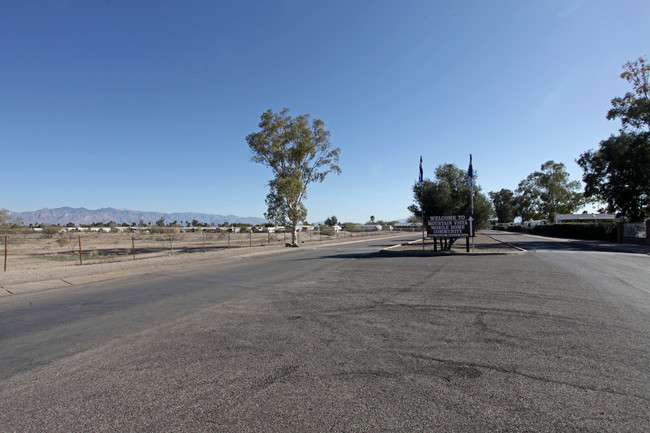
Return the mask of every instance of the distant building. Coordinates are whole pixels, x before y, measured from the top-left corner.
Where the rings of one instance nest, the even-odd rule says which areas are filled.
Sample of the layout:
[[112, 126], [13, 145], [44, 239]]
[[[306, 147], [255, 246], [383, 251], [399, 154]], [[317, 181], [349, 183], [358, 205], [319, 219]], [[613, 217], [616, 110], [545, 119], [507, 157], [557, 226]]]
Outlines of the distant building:
[[283, 226], [276, 226], [268, 227], [264, 226], [260, 228], [262, 232], [274, 233], [279, 232], [283, 232], [285, 231], [285, 227]]
[[545, 220], [529, 220], [522, 223], [525, 227], [531, 228], [535, 227], [539, 225], [543, 225], [547, 224], [547, 221]]
[[394, 225], [394, 229], [400, 231], [421, 231], [422, 229], [422, 225], [421, 221], [416, 223], [397, 223]]
[[359, 230], [368, 231], [382, 231], [383, 229], [384, 228], [380, 225], [371, 224], [367, 224], [365, 225], [358, 225]]
[[555, 218], [555, 223], [580, 222], [616, 222], [616, 216], [609, 214], [558, 214]]

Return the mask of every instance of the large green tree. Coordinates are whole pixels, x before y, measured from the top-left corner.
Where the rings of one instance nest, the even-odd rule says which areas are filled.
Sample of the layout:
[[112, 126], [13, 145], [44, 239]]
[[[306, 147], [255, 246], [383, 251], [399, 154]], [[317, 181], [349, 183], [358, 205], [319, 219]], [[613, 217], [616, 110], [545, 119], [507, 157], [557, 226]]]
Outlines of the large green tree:
[[583, 180], [585, 184], [585, 196], [606, 203], [608, 211], [634, 222], [644, 221], [650, 214], [650, 65], [645, 58], [640, 58], [635, 61], [626, 63], [621, 77], [632, 85], [633, 92], [627, 92], [624, 97], [618, 97], [611, 100], [612, 106], [607, 115], [608, 119], [621, 119], [621, 128], [618, 135], [612, 135], [608, 139], [601, 141], [599, 149], [584, 152], [577, 161], [583, 170]]
[[570, 180], [564, 164], [550, 160], [541, 165], [540, 170], [530, 174], [527, 178], [521, 181], [516, 191], [515, 201], [518, 215], [522, 217], [522, 221], [542, 217], [552, 222], [557, 214], [576, 212], [584, 202], [583, 197], [579, 191], [581, 187], [579, 182]]
[[282, 225], [290, 224], [292, 228], [292, 245], [297, 245], [296, 227], [300, 221], [304, 221], [307, 215], [307, 210], [303, 203], [307, 196], [307, 187], [310, 183], [323, 181], [331, 173], [340, 174], [341, 170], [338, 165], [340, 148], [332, 148], [329, 141], [330, 133], [324, 127], [324, 122], [318, 118], [310, 122], [310, 114], [293, 117], [288, 115], [289, 110], [286, 108], [278, 113], [268, 110], [261, 116], [260, 131], [247, 135], [246, 140], [253, 155], [251, 159], [272, 169], [273, 177], [269, 182], [269, 192], [266, 199], [267, 209], [265, 217], [269, 220]]
[[492, 202], [499, 223], [513, 222], [516, 215], [515, 208], [515, 198], [514, 193], [512, 190], [504, 188], [497, 192], [489, 192], [489, 196]]
[[[421, 222], [423, 210], [426, 220], [431, 216], [464, 215], [471, 213], [471, 189], [467, 181], [467, 172], [452, 164], [442, 164], [435, 169], [435, 179], [424, 179], [423, 183], [416, 182], [413, 186], [413, 190], [415, 203], [409, 206], [408, 210]], [[481, 192], [481, 188], [476, 184], [477, 174], [475, 170], [473, 174], [474, 184], [474, 222], [476, 229], [487, 228], [489, 218], [493, 215], [492, 207], [487, 197]]]

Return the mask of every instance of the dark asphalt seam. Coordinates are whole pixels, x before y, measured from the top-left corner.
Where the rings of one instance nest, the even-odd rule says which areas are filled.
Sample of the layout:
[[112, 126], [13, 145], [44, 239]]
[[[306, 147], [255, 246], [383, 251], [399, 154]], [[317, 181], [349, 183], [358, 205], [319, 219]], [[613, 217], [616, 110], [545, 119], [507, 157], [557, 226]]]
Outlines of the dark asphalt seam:
[[8, 293], [12, 295], [14, 294], [14, 293], [10, 291], [10, 290], [3, 287], [1, 288], [6, 291]]
[[463, 362], [422, 355], [410, 352], [395, 352], [404, 355], [408, 355], [414, 358], [434, 361], [448, 365], [481, 368], [507, 374], [511, 374], [546, 383], [567, 386], [582, 390], [599, 392], [626, 397], [633, 397], [641, 400], [650, 401], [650, 397], [633, 394], [628, 394], [610, 389], [571, 383], [561, 381], [519, 372], [515, 369], [510, 369], [493, 365], [470, 362]]
[[379, 309], [403, 309], [427, 311], [438, 311], [454, 313], [471, 314], [492, 314], [502, 316], [513, 316], [531, 318], [544, 319], [563, 322], [571, 324], [578, 324], [589, 325], [593, 322], [589, 320], [568, 317], [535, 311], [525, 311], [502, 308], [472, 307], [464, 306], [443, 306], [428, 304], [415, 304], [393, 303], [382, 302], [369, 305], [365, 305], [321, 311], [325, 315], [331, 315], [362, 313]]

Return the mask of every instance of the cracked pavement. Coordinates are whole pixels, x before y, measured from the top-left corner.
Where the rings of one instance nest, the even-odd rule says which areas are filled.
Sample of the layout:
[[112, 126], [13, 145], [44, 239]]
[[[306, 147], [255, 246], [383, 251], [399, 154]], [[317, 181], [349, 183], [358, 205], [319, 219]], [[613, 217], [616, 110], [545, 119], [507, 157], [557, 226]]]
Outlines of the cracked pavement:
[[[650, 400], [648, 297], [633, 303], [615, 296], [575, 272], [532, 254], [422, 257], [386, 257], [357, 245], [260, 257], [213, 270], [219, 281], [193, 271], [195, 287], [228, 284], [247, 289], [218, 302], [203, 300], [202, 307], [129, 333], [125, 331], [75, 352], [16, 372], [2, 380], [0, 393], [5, 409], [0, 415], [0, 430], [11, 431], [367, 431], [649, 431], [648, 407]], [[285, 265], [284, 273], [273, 278], [257, 274]]]

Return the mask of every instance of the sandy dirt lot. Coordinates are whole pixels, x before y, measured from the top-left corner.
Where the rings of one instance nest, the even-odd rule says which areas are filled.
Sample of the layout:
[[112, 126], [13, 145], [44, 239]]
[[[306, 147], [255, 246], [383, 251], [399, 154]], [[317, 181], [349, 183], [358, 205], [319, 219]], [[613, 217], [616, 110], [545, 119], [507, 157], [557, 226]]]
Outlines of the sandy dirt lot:
[[[290, 233], [204, 233], [129, 234], [125, 233], [70, 233], [51, 236], [39, 234], [26, 234], [7, 236], [6, 271], [0, 272], [0, 295], [13, 294], [12, 289], [19, 285], [52, 280], [71, 281], [76, 277], [112, 278], [136, 273], [149, 272], [170, 266], [204, 260], [220, 260], [254, 254], [260, 254], [286, 248], [286, 242], [290, 241]], [[423, 251], [421, 239], [408, 244], [397, 245], [381, 253], [389, 255], [417, 255], [466, 254], [465, 240], [459, 238], [450, 252], [434, 252], [432, 240], [426, 239]], [[299, 245], [312, 245], [359, 240], [371, 236], [399, 236], [406, 233], [376, 232], [355, 233], [343, 232], [333, 236], [316, 233], [301, 233]], [[518, 253], [517, 249], [496, 240], [480, 232], [474, 239], [474, 246], [469, 254], [491, 254]], [[81, 260], [79, 256], [79, 242], [81, 242]]]
[[[165, 266], [201, 260], [207, 260], [282, 249], [291, 238], [291, 233], [164, 233], [160, 234], [116, 233], [67, 233], [50, 236], [42, 234], [14, 234], [7, 237], [6, 271], [0, 271], [0, 288], [4, 285], [96, 274], [115, 273], [123, 271]], [[341, 232], [333, 236], [315, 233], [300, 233], [299, 240], [300, 245], [346, 241], [371, 236], [390, 236], [391, 232], [373, 232], [359, 233]], [[4, 236], [2, 242], [2, 261], [4, 258]], [[81, 244], [81, 258], [79, 253]]]

